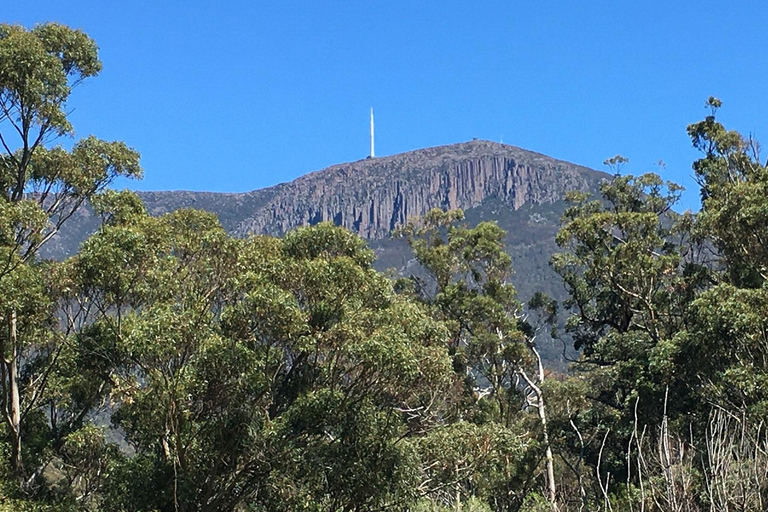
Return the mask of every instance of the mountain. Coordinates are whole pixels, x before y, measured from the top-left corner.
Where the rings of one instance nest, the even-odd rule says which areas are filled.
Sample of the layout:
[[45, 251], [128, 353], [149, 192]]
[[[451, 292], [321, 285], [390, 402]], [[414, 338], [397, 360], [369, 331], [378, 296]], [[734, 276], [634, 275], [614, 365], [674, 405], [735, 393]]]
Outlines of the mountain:
[[[156, 215], [180, 208], [198, 208], [216, 213], [227, 230], [239, 236], [257, 233], [280, 235], [297, 226], [331, 220], [367, 238], [378, 255], [378, 267], [402, 269], [413, 264], [410, 252], [403, 242], [389, 239], [391, 230], [412, 216], [422, 215], [432, 208], [464, 209], [468, 221], [496, 220], [508, 233], [508, 244], [516, 272], [514, 280], [522, 298], [526, 299], [537, 289], [558, 297], [562, 296], [564, 290], [548, 266], [549, 257], [556, 249], [554, 238], [565, 205], [563, 199], [568, 190], [596, 191], [600, 181], [611, 178], [607, 174], [512, 146], [488, 141], [474, 140], [468, 142], [417, 150], [395, 155], [335, 165], [303, 176], [291, 182], [246, 193], [220, 193], [173, 191], [140, 193], [150, 213]], [[60, 257], [75, 252], [84, 238], [98, 227], [98, 219], [84, 208], [48, 246], [43, 256]]]

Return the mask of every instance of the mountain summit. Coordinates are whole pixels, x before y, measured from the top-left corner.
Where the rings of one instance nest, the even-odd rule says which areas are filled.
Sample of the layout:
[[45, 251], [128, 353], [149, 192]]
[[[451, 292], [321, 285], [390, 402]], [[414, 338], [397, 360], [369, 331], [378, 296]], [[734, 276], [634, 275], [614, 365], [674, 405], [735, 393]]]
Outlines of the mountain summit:
[[516, 211], [524, 205], [552, 204], [562, 199], [566, 191], [574, 189], [588, 190], [608, 175], [590, 169], [512, 146], [488, 141], [474, 140], [469, 142], [416, 150], [395, 155], [335, 165], [303, 176], [293, 181], [243, 194], [221, 194], [177, 192], [141, 193], [151, 212], [159, 213], [184, 206], [195, 206], [218, 213], [226, 227], [237, 235], [256, 233], [281, 235], [297, 226], [329, 221], [345, 227], [368, 239], [388, 238], [390, 231], [410, 217], [422, 215], [432, 208], [455, 209], [474, 209], [489, 199], [496, 199]]

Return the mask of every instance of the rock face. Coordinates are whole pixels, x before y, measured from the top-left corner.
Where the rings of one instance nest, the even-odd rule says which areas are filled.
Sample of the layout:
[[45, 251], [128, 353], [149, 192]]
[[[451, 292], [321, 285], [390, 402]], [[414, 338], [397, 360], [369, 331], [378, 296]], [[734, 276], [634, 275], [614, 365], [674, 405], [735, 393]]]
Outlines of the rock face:
[[259, 191], [259, 198], [250, 202], [259, 207], [231, 228], [237, 234], [263, 233], [280, 235], [297, 226], [329, 221], [347, 228], [368, 239], [387, 238], [392, 230], [412, 216], [419, 216], [434, 208], [469, 210], [478, 207], [489, 199], [495, 199], [515, 211], [526, 205], [552, 204], [562, 199], [568, 190], [589, 190], [608, 175], [512, 146], [486, 141], [472, 141], [464, 143], [424, 149], [392, 156], [337, 165], [304, 176], [292, 182]]

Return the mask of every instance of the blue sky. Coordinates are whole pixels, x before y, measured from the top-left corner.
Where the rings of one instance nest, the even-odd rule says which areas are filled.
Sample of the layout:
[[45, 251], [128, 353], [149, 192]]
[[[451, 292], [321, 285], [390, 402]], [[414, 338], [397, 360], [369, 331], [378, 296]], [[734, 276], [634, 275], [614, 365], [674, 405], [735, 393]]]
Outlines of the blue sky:
[[706, 115], [704, 101], [712, 94], [725, 101], [719, 117], [729, 127], [768, 141], [768, 46], [765, 29], [768, 18], [767, 1], [515, 1], [252, 1], [27, 1], [4, 3], [0, 20], [28, 25], [54, 20], [85, 30], [100, 46], [105, 71], [76, 90], [69, 102], [77, 134], [123, 140], [141, 152], [146, 180], [126, 185], [141, 190], [182, 189], [224, 191], [245, 191], [272, 185], [330, 165], [365, 157], [368, 150], [368, 111], [375, 107], [377, 156], [479, 138], [501, 141], [602, 170], [604, 159], [619, 153], [629, 158], [626, 173], [654, 171], [659, 158], [667, 164], [663, 175], [688, 187], [683, 206], [697, 207], [698, 195], [690, 166], [697, 154], [690, 146], [684, 127]]

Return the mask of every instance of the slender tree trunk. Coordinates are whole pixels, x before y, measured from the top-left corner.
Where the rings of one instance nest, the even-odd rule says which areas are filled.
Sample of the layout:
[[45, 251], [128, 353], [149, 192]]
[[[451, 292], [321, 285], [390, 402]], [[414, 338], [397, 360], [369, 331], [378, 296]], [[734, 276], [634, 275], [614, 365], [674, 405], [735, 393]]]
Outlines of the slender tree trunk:
[[9, 316], [9, 328], [10, 358], [3, 361], [7, 368], [8, 382], [8, 392], [6, 397], [8, 410], [7, 418], [11, 439], [11, 466], [20, 476], [23, 472], [21, 422], [21, 409], [19, 388], [18, 365], [17, 320], [17, 315], [14, 309]]
[[536, 396], [536, 405], [542, 427], [545, 450], [547, 481], [547, 489], [548, 499], [553, 511], [558, 512], [555, 477], [554, 474], [554, 459], [550, 444], [544, 398], [540, 386], [544, 379], [544, 371], [541, 358], [537, 350], [533, 345], [529, 345], [529, 348], [536, 358], [538, 375], [537, 374], [538, 386], [526, 373], [523, 368], [519, 368], [519, 372], [528, 385], [533, 391]]
[[[554, 510], [558, 510], [557, 504], [555, 479], [554, 474], [554, 464], [553, 455], [549, 439], [547, 421], [544, 398], [540, 388], [535, 387], [538, 397], [538, 410], [543, 431], [543, 438], [546, 449], [545, 453], [546, 461], [549, 500]], [[534, 354], [537, 360], [538, 378], [539, 386], [543, 383], [545, 377], [543, 363], [540, 355], [535, 347], [531, 345], [530, 349]]]
[[543, 403], [541, 403], [539, 407], [539, 413], [543, 429], [543, 438], [546, 449], [545, 453], [547, 474], [548, 492], [548, 498], [554, 511], [558, 510], [557, 504], [556, 489], [554, 473], [554, 464], [553, 455], [549, 439], [545, 412]]
[[456, 472], [457, 487], [456, 490], [456, 496], [455, 500], [456, 500], [455, 508], [456, 512], [461, 512], [462, 510], [461, 495], [461, 485], [460, 483], [458, 466], [457, 465]]

